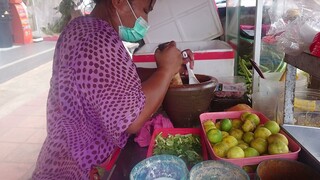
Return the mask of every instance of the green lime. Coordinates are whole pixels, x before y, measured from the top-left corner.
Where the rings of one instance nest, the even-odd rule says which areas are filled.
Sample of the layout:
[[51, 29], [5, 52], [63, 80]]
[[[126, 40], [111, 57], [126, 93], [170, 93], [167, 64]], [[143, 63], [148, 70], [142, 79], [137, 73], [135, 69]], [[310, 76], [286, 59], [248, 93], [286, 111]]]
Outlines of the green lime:
[[228, 159], [239, 158], [244, 158], [245, 156], [244, 152], [240, 147], [236, 146], [235, 146], [231, 148], [227, 151], [227, 157]]
[[244, 142], [249, 143], [254, 139], [254, 133], [252, 132], [245, 132], [242, 138], [244, 141]]
[[257, 127], [260, 123], [260, 119], [258, 115], [256, 114], [247, 114], [249, 115], [245, 116], [245, 120], [250, 120], [254, 122]]
[[223, 158], [225, 157], [227, 152], [229, 148], [228, 145], [223, 142], [219, 142], [219, 143], [214, 144], [214, 146], [212, 146], [212, 148], [214, 152], [218, 157]]
[[247, 147], [249, 148], [244, 149], [245, 157], [253, 157], [261, 155], [259, 153], [259, 152], [255, 149], [251, 147]]
[[244, 133], [243, 130], [239, 129], [233, 129], [229, 131], [229, 133], [230, 135], [235, 137], [237, 140], [241, 140], [243, 136]]
[[280, 128], [279, 124], [275, 121], [267, 121], [264, 125], [264, 127], [270, 130], [272, 134], [274, 134], [279, 133], [280, 129]]
[[237, 129], [241, 128], [241, 127], [243, 123], [244, 122], [239, 119], [233, 119], [232, 122], [232, 129]]
[[232, 121], [230, 119], [226, 118], [227, 119], [224, 119], [221, 121], [220, 128], [223, 132], [224, 131], [228, 132], [232, 127]]
[[203, 125], [205, 132], [207, 132], [212, 129], [216, 128], [214, 122], [210, 120], [208, 120], [204, 122]]
[[207, 137], [211, 144], [212, 143], [217, 143], [221, 141], [222, 139], [222, 134], [220, 130], [215, 128], [210, 130], [207, 132]]

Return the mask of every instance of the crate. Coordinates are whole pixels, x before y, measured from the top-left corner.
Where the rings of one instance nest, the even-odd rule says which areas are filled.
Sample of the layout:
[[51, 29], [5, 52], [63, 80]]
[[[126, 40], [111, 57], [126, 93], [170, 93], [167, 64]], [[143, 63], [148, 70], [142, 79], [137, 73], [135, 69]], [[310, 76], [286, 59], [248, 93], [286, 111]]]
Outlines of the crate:
[[[214, 152], [208, 139], [204, 138], [207, 146], [210, 157], [215, 160], [222, 160], [230, 162], [237, 165], [241, 167], [249, 165], [256, 165], [265, 160], [278, 158], [282, 158], [296, 160], [298, 159], [298, 153], [300, 152], [301, 148], [291, 137], [287, 135], [284, 131], [280, 130], [280, 133], [285, 135], [287, 138], [289, 143], [288, 145], [290, 153], [285, 154], [271, 155], [267, 155], [255, 157], [251, 157], [235, 159], [230, 159], [218, 157]], [[200, 115], [201, 126], [203, 133], [204, 131], [203, 122], [210, 119], [214, 122], [218, 119], [230, 118], [231, 119], [235, 118], [239, 118], [243, 111], [232, 111], [228, 112], [220, 112], [204, 113]], [[263, 124], [269, 120], [268, 118], [261, 113], [256, 111], [250, 111], [258, 115], [260, 119], [260, 124]]]
[[201, 129], [199, 128], [157, 128], [159, 129], [155, 129], [152, 135], [149, 147], [148, 146], [147, 157], [149, 157], [153, 156], [153, 151], [155, 144], [155, 139], [158, 134], [162, 132], [162, 136], [166, 138], [169, 134], [174, 135], [178, 134], [183, 135], [190, 134], [199, 135], [201, 140], [202, 152], [202, 156], [203, 160], [208, 160], [208, 155], [205, 140], [204, 135]]

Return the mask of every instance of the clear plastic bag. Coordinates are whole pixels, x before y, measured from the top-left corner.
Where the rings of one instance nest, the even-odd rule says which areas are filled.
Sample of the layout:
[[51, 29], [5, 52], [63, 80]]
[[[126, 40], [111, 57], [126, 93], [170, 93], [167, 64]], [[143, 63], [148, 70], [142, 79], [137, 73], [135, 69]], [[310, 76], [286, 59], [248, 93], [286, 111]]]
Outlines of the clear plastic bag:
[[297, 55], [304, 51], [304, 46], [305, 46], [304, 42], [300, 36], [299, 25], [300, 24], [297, 19], [288, 24], [286, 27], [284, 32], [282, 33], [277, 37], [276, 38], [277, 42], [277, 46], [279, 50], [286, 53], [286, 54], [293, 55]]
[[296, 1], [292, 0], [290, 1], [284, 1], [273, 6], [269, 12], [271, 21], [271, 26], [267, 34], [267, 35], [275, 38], [278, 50], [290, 55], [297, 55], [304, 51], [308, 51], [310, 45], [313, 39], [317, 32], [320, 32], [320, 0], [304, 0]]

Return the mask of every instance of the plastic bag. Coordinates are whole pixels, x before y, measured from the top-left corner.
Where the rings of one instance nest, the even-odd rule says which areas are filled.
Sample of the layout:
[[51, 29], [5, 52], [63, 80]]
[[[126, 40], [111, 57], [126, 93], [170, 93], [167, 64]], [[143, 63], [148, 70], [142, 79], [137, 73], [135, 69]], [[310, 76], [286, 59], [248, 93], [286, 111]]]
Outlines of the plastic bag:
[[318, 32], [313, 40], [313, 41], [309, 48], [311, 54], [315, 56], [320, 57], [320, 32]]
[[271, 26], [267, 34], [268, 36], [274, 38], [278, 49], [283, 52], [290, 55], [297, 55], [304, 51], [308, 51], [314, 37], [320, 30], [320, 0], [304, 0], [296, 1], [290, 0], [292, 1], [284, 1], [279, 3], [271, 8], [270, 12]]
[[297, 55], [304, 51], [304, 47], [305, 45], [303, 40], [300, 36], [300, 32], [299, 27], [300, 23], [297, 19], [286, 26], [283, 33], [281, 33], [277, 38], [276, 36], [277, 44], [277, 48], [281, 51], [287, 53], [285, 54], [293, 55]]

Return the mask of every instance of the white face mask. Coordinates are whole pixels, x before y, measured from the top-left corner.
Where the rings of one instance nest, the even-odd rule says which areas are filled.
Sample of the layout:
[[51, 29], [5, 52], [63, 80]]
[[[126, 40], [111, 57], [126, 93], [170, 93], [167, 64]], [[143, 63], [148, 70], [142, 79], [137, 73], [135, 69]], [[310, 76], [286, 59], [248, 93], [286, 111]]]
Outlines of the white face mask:
[[131, 28], [123, 26], [122, 22], [119, 16], [118, 12], [116, 12], [116, 13], [121, 24], [121, 26], [119, 26], [119, 33], [120, 37], [123, 41], [132, 42], [136, 42], [144, 38], [150, 26], [148, 24], [142, 17], [137, 18], [131, 6], [127, 0], [127, 2], [136, 20], [135, 24], [133, 28]]

